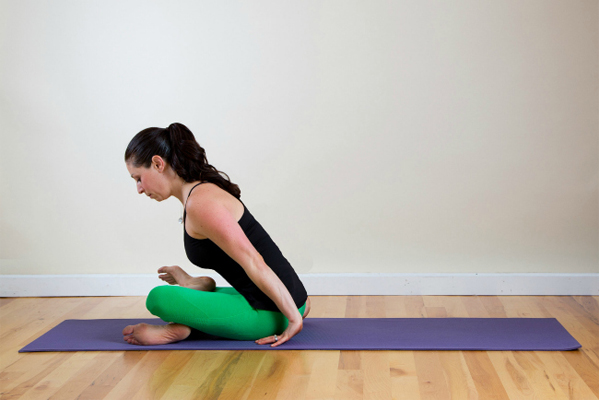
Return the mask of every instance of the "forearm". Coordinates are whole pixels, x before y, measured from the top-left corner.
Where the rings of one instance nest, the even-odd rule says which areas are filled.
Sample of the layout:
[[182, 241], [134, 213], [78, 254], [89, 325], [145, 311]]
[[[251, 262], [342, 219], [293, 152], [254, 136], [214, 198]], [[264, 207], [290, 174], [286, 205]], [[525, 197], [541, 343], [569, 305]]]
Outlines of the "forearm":
[[264, 261], [262, 257], [253, 263], [253, 265], [247, 272], [251, 280], [256, 284], [258, 288], [270, 298], [289, 321], [302, 321], [302, 317], [289, 291], [280, 279]]

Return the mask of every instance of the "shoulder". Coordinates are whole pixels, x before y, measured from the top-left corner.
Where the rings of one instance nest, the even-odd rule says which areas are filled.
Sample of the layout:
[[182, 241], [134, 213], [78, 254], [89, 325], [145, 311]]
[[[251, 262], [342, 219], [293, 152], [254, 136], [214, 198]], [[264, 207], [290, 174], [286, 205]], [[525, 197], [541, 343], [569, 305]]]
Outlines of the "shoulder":
[[186, 212], [188, 217], [195, 221], [199, 218], [202, 219], [223, 208], [227, 200], [224, 195], [227, 193], [213, 183], [206, 182], [194, 188], [186, 202]]
[[197, 235], [208, 236], [209, 232], [220, 226], [227, 225], [234, 222], [237, 223], [237, 217], [240, 207], [243, 214], [243, 206], [239, 200], [213, 183], [206, 182], [196, 187], [187, 200], [186, 207], [186, 212], [187, 216], [186, 223]]

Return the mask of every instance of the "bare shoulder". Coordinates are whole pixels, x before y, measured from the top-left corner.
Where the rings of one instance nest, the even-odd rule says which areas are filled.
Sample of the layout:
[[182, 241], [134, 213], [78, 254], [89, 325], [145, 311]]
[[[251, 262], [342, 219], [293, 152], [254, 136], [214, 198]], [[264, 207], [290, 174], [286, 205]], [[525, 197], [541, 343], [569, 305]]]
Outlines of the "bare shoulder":
[[213, 226], [230, 219], [239, 220], [243, 214], [244, 209], [242, 203], [232, 195], [218, 186], [212, 183], [204, 183], [196, 188], [191, 194], [186, 203], [186, 225], [190, 234], [195, 237], [201, 239], [206, 237], [205, 231], [207, 227]]

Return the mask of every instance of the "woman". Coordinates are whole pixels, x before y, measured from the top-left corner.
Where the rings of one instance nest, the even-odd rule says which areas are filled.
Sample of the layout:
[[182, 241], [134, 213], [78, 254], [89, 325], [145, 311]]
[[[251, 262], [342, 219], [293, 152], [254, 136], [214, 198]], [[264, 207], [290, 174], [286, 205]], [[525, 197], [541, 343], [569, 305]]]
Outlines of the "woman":
[[214, 279], [207, 277], [191, 277], [178, 266], [163, 267], [158, 270], [160, 278], [171, 285], [155, 287], [148, 295], [146, 305], [151, 313], [171, 323], [157, 326], [142, 324], [128, 326], [123, 330], [124, 340], [131, 344], [146, 345], [164, 344], [183, 340], [189, 336], [193, 328], [203, 332], [231, 339], [254, 340], [259, 344], [270, 344], [274, 347], [285, 343], [302, 330], [304, 320], [310, 309], [310, 302], [305, 289], [292, 267], [266, 232], [240, 200], [240, 189], [230, 181], [228, 176], [208, 164], [204, 149], [197, 143], [192, 133], [183, 124], [175, 123], [166, 128], [148, 128], [138, 133], [129, 144], [125, 153], [125, 161], [132, 178], [136, 180], [138, 192], [158, 201], [174, 196], [183, 203], [184, 245], [187, 256], [197, 266], [216, 270], [233, 287], [229, 288], [215, 287]]

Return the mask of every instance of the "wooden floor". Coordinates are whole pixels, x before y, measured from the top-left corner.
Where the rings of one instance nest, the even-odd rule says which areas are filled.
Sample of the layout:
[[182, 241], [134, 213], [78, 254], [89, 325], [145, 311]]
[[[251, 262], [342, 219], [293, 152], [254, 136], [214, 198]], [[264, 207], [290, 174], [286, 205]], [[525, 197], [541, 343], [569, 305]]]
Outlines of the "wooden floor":
[[495, 317], [555, 317], [583, 345], [581, 350], [561, 352], [403, 351], [164, 351], [28, 353], [18, 354], [19, 349], [65, 319], [124, 318], [149, 318], [142, 297], [64, 298], [34, 298], [0, 299], [0, 399], [233, 399], [511, 399], [598, 399], [598, 297], [391, 296], [331, 297], [312, 297], [312, 317]]

